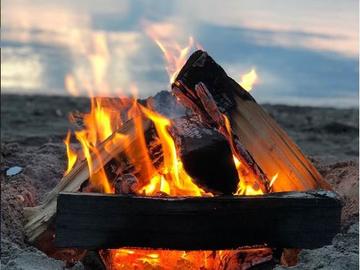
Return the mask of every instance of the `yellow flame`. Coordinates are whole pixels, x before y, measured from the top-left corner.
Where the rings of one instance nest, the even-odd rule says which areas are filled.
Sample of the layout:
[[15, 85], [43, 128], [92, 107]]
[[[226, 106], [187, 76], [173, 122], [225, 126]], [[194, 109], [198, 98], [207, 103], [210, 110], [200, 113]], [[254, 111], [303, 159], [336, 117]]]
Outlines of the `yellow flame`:
[[176, 147], [173, 139], [169, 133], [168, 130], [171, 124], [170, 120], [159, 114], [147, 108], [141, 106], [142, 112], [154, 123], [162, 148], [164, 160], [164, 167], [158, 173], [160, 175], [155, 175], [151, 180], [149, 184], [143, 187], [142, 191], [149, 195], [156, 190], [163, 192], [172, 196], [186, 195], [189, 196], [201, 196], [207, 194], [204, 190], [200, 188], [193, 182], [191, 178], [185, 171], [182, 164], [177, 155]]
[[271, 188], [277, 179], [278, 179], [279, 173], [277, 172], [272, 178], [269, 185]]
[[253, 68], [251, 71], [241, 76], [240, 84], [245, 90], [250, 91], [252, 90], [255, 83], [257, 82], [258, 76], [255, 69]]
[[67, 163], [67, 168], [64, 174], [65, 175], [67, 175], [72, 169], [76, 162], [77, 158], [77, 154], [71, 149], [70, 144], [70, 137], [71, 135], [69, 130], [66, 137], [66, 138], [64, 141], [64, 143], [66, 147], [66, 151], [68, 159], [67, 158], [68, 165]]
[[238, 185], [237, 190], [234, 195], [259, 195], [264, 194], [258, 183], [256, 176], [251, 173], [235, 154], [237, 153], [235, 149], [234, 141], [232, 135], [231, 127], [230, 122], [227, 116], [223, 114], [226, 130], [226, 136], [228, 140], [232, 150], [234, 163], [237, 170], [238, 176]]

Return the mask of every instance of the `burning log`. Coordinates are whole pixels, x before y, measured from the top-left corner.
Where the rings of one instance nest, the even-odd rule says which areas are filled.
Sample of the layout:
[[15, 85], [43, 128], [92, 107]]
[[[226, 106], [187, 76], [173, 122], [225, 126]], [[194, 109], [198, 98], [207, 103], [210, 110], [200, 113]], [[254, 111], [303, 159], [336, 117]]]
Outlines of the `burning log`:
[[[196, 124], [188, 118], [174, 120], [173, 134], [182, 146], [182, 159], [185, 169], [190, 174], [194, 176], [195, 180], [206, 188], [217, 193], [231, 194], [236, 191], [237, 179], [237, 173], [233, 163], [230, 149], [227, 142], [220, 133], [215, 130], [206, 129], [200, 122]], [[106, 172], [114, 182], [115, 193], [122, 194], [134, 194], [139, 185], [138, 178], [150, 179], [141, 166], [136, 168], [126, 160], [124, 153], [130, 148], [140, 161], [143, 153], [139, 149], [138, 139], [135, 131], [134, 120], [129, 120], [126, 124], [105, 141], [98, 146], [98, 155], [93, 155], [93, 174], [103, 166]], [[96, 188], [89, 185], [90, 174], [86, 160], [82, 160], [76, 164], [72, 171], [62, 179], [59, 183], [48, 195], [44, 202], [38, 206], [26, 209], [28, 220], [25, 229], [28, 241], [32, 242], [48, 228], [56, 213], [56, 199], [59, 192], [91, 191], [96, 192]], [[163, 161], [161, 147], [156, 137], [156, 131], [150, 120], [145, 118], [141, 120], [148, 139], [147, 145], [153, 164], [158, 167]], [[126, 144], [117, 141], [118, 134], [126, 134], [131, 141]], [[227, 179], [227, 181], [218, 181], [222, 179]]]
[[176, 119], [172, 121], [173, 125], [172, 132], [179, 150], [180, 150], [180, 158], [187, 173], [193, 178], [195, 182], [206, 190], [215, 193], [219, 193], [230, 195], [235, 193], [237, 189], [238, 179], [238, 174], [234, 162], [230, 146], [226, 138], [219, 132], [215, 129], [206, 127], [202, 124], [198, 117], [185, 117]]
[[126, 195], [124, 194], [132, 195], [136, 194], [136, 191], [138, 187], [139, 183], [138, 179], [132, 174], [124, 174], [124, 175], [117, 177], [114, 182], [115, 192], [115, 194], [121, 194]]
[[273, 193], [257, 196], [191, 197], [140, 197], [87, 193], [61, 193], [58, 198], [55, 244], [59, 247], [73, 247], [90, 249], [130, 247], [143, 247], [188, 250], [197, 250], [232, 249], [242, 246], [266, 244], [271, 247], [300, 248], [315, 248], [331, 243], [332, 238], [338, 231], [340, 227], [341, 203], [338, 197], [331, 191], [310, 191], [308, 192], [295, 192]]
[[[86, 160], [79, 161], [70, 173], [62, 178], [58, 185], [49, 193], [43, 203], [35, 207], [29, 208], [25, 208], [25, 214], [28, 220], [27, 224], [25, 226], [25, 233], [29, 242], [34, 242], [38, 236], [45, 232], [55, 217], [56, 211], [57, 197], [60, 192], [73, 192], [78, 191], [83, 183], [89, 179], [90, 175]], [[120, 143], [116, 143], [116, 136], [119, 134], [129, 134], [131, 141], [127, 147], [130, 147], [137, 142], [137, 135], [135, 134], [134, 121], [130, 120], [124, 124], [121, 128], [101, 144], [98, 148], [99, 154], [102, 158], [102, 162], [95, 156], [93, 156], [93, 171], [95, 172], [102, 166], [125, 150], [125, 145]], [[144, 128], [146, 131], [150, 126], [150, 121], [146, 119], [142, 119]]]
[[[199, 50], [193, 53], [178, 75], [172, 87], [174, 93], [186, 107], [190, 108], [201, 117], [203, 122], [211, 126], [216, 126], [222, 130], [226, 129], [226, 122], [222, 114], [226, 115], [230, 123], [230, 127], [234, 137], [235, 144], [240, 146], [238, 150], [244, 153], [248, 151], [256, 162], [252, 164], [245, 160], [244, 164], [250, 164], [248, 169], [256, 175], [259, 168], [269, 177], [279, 173], [277, 180], [272, 186], [272, 191], [283, 191], [321, 189], [331, 189], [315, 168], [285, 132], [256, 102], [251, 95], [232, 79], [225, 72], [207, 53]], [[240, 159], [244, 156], [240, 153]]]

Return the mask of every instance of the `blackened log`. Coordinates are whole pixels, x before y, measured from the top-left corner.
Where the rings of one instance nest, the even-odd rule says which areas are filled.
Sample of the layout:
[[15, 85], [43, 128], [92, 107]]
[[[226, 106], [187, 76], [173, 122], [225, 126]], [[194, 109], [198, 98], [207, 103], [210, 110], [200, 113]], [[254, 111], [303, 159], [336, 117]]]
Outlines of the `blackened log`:
[[130, 194], [135, 195], [136, 193], [136, 191], [139, 187], [139, 180], [132, 174], [124, 174], [122, 175], [117, 177], [114, 181], [114, 186], [115, 194], [132, 195]]
[[207, 191], [210, 191], [216, 194], [225, 194], [230, 195], [236, 193], [238, 182], [238, 173], [235, 166], [231, 149], [227, 140], [220, 132], [213, 128], [206, 127], [199, 121], [198, 117], [183, 117], [172, 120], [172, 128], [171, 132], [180, 153], [180, 158], [187, 173], [193, 178], [195, 183], [202, 187]]
[[260, 196], [187, 197], [139, 197], [86, 193], [63, 193], [58, 196], [55, 243], [59, 247], [72, 247], [92, 249], [103, 248], [138, 247], [177, 249], [182, 250], [205, 250], [232, 249], [242, 246], [266, 244], [271, 247], [298, 248], [316, 248], [329, 244], [340, 228], [341, 203], [336, 194], [329, 191], [312, 191], [310, 192], [295, 192], [273, 193]]
[[[258, 166], [266, 175], [269, 180], [278, 172], [278, 177], [272, 187], [273, 191], [307, 190], [316, 189], [331, 189], [330, 185], [325, 181], [316, 169], [287, 134], [256, 102], [252, 96], [235, 81], [227, 75], [223, 68], [214, 61], [206, 52], [199, 50], [192, 54], [178, 75], [172, 87], [174, 94], [180, 99], [181, 103], [201, 116], [203, 121], [213, 125], [219, 125], [218, 113], [213, 114], [214, 108], [208, 104], [214, 101], [218, 110], [229, 118], [232, 132], [235, 140], [239, 140], [242, 149], [248, 151]], [[203, 87], [207, 90], [204, 95]]]

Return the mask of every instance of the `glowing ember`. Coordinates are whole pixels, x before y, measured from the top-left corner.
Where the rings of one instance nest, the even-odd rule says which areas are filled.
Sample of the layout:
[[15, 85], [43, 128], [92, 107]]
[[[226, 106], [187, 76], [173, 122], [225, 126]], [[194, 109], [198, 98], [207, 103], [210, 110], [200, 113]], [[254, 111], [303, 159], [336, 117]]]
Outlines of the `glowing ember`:
[[245, 90], [250, 91], [252, 90], [255, 83], [257, 82], [258, 76], [255, 69], [253, 68], [251, 71], [241, 76], [240, 84]]

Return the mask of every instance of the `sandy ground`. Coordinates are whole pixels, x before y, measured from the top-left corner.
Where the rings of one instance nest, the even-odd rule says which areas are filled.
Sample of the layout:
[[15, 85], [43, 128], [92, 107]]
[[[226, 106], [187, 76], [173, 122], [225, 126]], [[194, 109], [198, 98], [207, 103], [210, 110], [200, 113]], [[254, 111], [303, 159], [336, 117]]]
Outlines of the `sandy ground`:
[[[62, 177], [65, 167], [65, 149], [62, 142], [67, 131], [70, 127], [67, 119], [69, 112], [78, 111], [83, 112], [89, 110], [88, 99], [63, 97], [1, 95], [1, 102], [1, 244], [1, 269], [62, 269], [66, 266], [63, 262], [51, 259], [38, 250], [26, 244], [23, 232], [24, 217], [23, 212], [23, 207], [37, 205], [45, 195]], [[303, 151], [308, 155], [325, 178], [343, 198], [344, 204], [341, 233], [335, 237], [332, 245], [315, 250], [305, 250], [301, 252], [299, 264], [294, 269], [358, 269], [358, 193], [359, 189], [358, 174], [358, 109], [344, 109], [301, 107], [265, 105], [266, 110], [273, 116], [298, 144]], [[13, 176], [6, 176], [7, 169], [16, 166], [23, 168], [21, 172]], [[84, 269], [85, 265], [78, 263], [72, 269]]]

